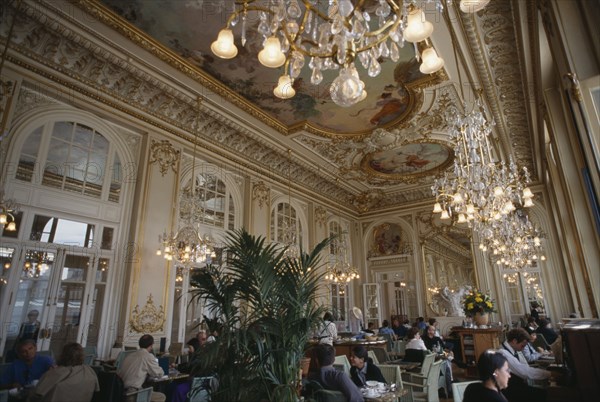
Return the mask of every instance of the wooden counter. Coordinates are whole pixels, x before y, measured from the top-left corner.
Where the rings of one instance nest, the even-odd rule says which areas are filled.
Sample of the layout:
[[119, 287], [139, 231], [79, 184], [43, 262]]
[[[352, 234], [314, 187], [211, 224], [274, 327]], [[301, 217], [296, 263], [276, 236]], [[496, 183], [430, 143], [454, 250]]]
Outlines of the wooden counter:
[[334, 342], [334, 347], [336, 351], [336, 356], [345, 355], [350, 358], [352, 348], [359, 345], [364, 345], [367, 349], [380, 348], [386, 348], [387, 340], [368, 341], [364, 340], [365, 341], [348, 341]]
[[462, 353], [462, 361], [466, 363], [474, 362], [476, 363], [481, 353], [488, 349], [498, 349], [500, 345], [499, 336], [502, 332], [502, 328], [492, 328], [480, 329], [457, 327], [453, 327], [451, 331], [452, 332], [459, 336]]

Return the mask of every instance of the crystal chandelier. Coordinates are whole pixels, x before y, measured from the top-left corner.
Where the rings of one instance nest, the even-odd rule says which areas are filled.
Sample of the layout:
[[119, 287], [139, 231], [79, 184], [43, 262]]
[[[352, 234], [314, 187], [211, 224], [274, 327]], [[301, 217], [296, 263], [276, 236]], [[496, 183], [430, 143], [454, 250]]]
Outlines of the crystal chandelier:
[[23, 268], [24, 275], [31, 278], [37, 278], [47, 272], [49, 268], [49, 263], [52, 263], [53, 259], [52, 255], [45, 252], [40, 251], [28, 250], [25, 254], [25, 260]]
[[527, 169], [523, 167], [523, 174], [519, 173], [516, 164], [511, 160], [507, 167], [503, 160], [500, 164], [495, 161], [488, 138], [493, 124], [486, 120], [480, 98], [478, 98], [472, 112], [462, 115], [455, 109], [449, 111], [448, 119], [451, 139], [454, 144], [455, 157], [453, 175], [445, 174], [443, 178], [436, 179], [432, 187], [433, 194], [436, 198], [433, 213], [439, 213], [442, 220], [454, 219], [458, 223], [466, 223], [475, 230], [480, 231], [489, 223], [501, 219], [515, 210], [516, 206], [529, 207], [533, 206], [533, 194], [526, 185], [530, 180]]
[[[183, 266], [186, 269], [198, 264], [204, 264], [211, 258], [215, 258], [214, 242], [209, 235], [203, 235], [200, 231], [200, 225], [204, 211], [204, 205], [196, 186], [197, 179], [195, 173], [197, 142], [197, 131], [200, 123], [197, 120], [195, 129], [196, 133], [194, 140], [192, 167], [192, 174], [189, 186], [184, 187], [180, 195], [180, 221], [183, 215], [188, 223], [176, 232], [167, 233], [166, 231], [159, 235], [159, 247], [156, 252], [157, 255], [162, 255], [167, 261], [175, 261], [176, 270]], [[200, 99], [198, 107], [200, 110]]]
[[287, 219], [282, 222], [281, 238], [280, 239], [284, 246], [284, 255], [286, 258], [295, 259], [299, 258], [300, 254], [300, 249], [298, 243], [298, 238], [296, 222], [292, 220], [291, 188], [291, 149], [287, 149], [288, 157], [288, 204]]
[[[331, 0], [327, 2], [314, 0], [235, 0], [233, 11], [211, 47], [214, 54], [220, 58], [229, 59], [237, 56], [238, 50], [234, 42], [233, 28], [241, 21], [241, 46], [246, 45], [249, 20], [257, 14], [258, 24], [256, 28], [263, 39], [263, 48], [258, 54], [259, 62], [267, 67], [274, 68], [284, 67], [273, 94], [278, 98], [287, 99], [295, 95], [293, 84], [307, 62], [311, 72], [310, 82], [317, 86], [323, 81], [323, 72], [327, 70], [340, 70], [330, 87], [330, 94], [333, 101], [340, 106], [351, 106], [368, 96], [355, 64], [356, 58], [370, 77], [377, 77], [381, 71], [381, 62], [387, 59], [397, 63], [400, 56], [400, 49], [407, 42], [413, 42], [421, 60], [420, 71], [424, 74], [432, 74], [441, 69], [444, 63], [428, 39], [433, 31], [433, 26], [425, 17], [420, 4], [425, 3], [434, 3], [439, 13], [443, 10], [443, 0], [374, 0], [367, 2], [363, 0]], [[464, 12], [476, 12], [485, 6], [489, 0], [462, 0], [459, 8]]]
[[519, 269], [527, 268], [531, 267], [539, 261], [545, 261], [546, 257], [543, 253], [541, 241], [542, 236], [539, 229], [535, 228], [527, 216], [524, 210], [520, 209], [508, 215], [505, 219], [492, 222], [492, 224], [482, 230], [480, 235], [482, 240], [478, 248], [484, 252], [491, 251], [490, 256], [493, 261], [502, 268]]
[[344, 283], [349, 282], [360, 277], [358, 269], [348, 262], [348, 257], [346, 241], [340, 237], [338, 237], [331, 243], [334, 250], [334, 254], [330, 256], [330, 262], [326, 267], [325, 279], [334, 283]]
[[0, 225], [8, 231], [16, 231], [17, 227], [14, 215], [18, 210], [17, 204], [13, 200], [4, 198], [4, 193], [3, 189], [0, 193]]

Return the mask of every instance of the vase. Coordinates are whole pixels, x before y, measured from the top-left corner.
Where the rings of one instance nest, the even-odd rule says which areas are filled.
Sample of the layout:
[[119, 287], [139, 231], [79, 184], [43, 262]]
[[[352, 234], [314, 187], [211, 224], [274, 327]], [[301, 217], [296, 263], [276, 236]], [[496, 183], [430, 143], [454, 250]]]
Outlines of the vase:
[[475, 314], [474, 319], [474, 320], [477, 325], [478, 326], [487, 325], [489, 320], [489, 315], [486, 313], [479, 313], [479, 312]]

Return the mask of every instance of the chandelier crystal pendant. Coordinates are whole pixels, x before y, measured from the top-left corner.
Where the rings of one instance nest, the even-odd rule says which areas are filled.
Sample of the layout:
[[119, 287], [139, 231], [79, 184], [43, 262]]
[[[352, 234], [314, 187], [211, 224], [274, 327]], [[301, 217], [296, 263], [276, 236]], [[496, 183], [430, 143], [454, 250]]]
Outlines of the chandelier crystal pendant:
[[[237, 0], [225, 26], [211, 45], [211, 49], [216, 56], [226, 59], [234, 58], [238, 53], [232, 29], [241, 21], [241, 45], [246, 46], [249, 29], [254, 29], [249, 20], [258, 20], [256, 29], [263, 39], [262, 49], [258, 55], [259, 62], [267, 67], [274, 68], [284, 67], [284, 71], [274, 92], [275, 96], [284, 99], [293, 97], [295, 92], [291, 86], [307, 63], [311, 71], [311, 83], [316, 86], [323, 81], [323, 72], [329, 70], [339, 70], [339, 74], [330, 87], [332, 100], [338, 105], [348, 107], [364, 99], [367, 95], [364, 83], [360, 78], [355, 63], [357, 59], [370, 77], [377, 77], [381, 71], [381, 62], [387, 59], [397, 63], [405, 41], [420, 44], [415, 49], [423, 49], [421, 57], [423, 62], [420, 69], [423, 74], [431, 74], [441, 69], [444, 63], [428, 40], [433, 31], [433, 25], [428, 21], [419, 5], [433, 2], [440, 13], [443, 9], [443, 0], [376, 0], [370, 1], [330, 0], [324, 3], [313, 0]], [[464, 6], [464, 10], [474, 10], [478, 7]]]
[[335, 252], [330, 257], [330, 261], [326, 268], [325, 279], [333, 283], [346, 283], [351, 281], [360, 277], [358, 269], [350, 264], [348, 261], [348, 256], [347, 247], [345, 239], [341, 239], [342, 234], [332, 242], [332, 246]]

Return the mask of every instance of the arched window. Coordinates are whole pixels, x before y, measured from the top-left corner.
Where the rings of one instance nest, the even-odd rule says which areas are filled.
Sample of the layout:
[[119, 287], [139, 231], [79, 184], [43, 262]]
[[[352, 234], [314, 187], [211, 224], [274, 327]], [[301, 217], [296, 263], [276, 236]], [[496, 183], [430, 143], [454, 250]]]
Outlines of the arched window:
[[[183, 222], [195, 222], [206, 225], [229, 230], [235, 229], [235, 207], [232, 196], [225, 183], [217, 175], [209, 173], [196, 174], [196, 181], [194, 187], [194, 192], [196, 196], [193, 205], [189, 197], [181, 197], [180, 204], [180, 220]], [[187, 184], [184, 188], [184, 194], [191, 192], [191, 180]]]
[[290, 244], [303, 245], [302, 232], [302, 226], [296, 210], [293, 206], [286, 202], [278, 202], [271, 212], [271, 241], [277, 242], [283, 244]]
[[[18, 180], [80, 194], [94, 198], [119, 203], [121, 188], [121, 164], [117, 154], [106, 137], [94, 129], [83, 124], [69, 121], [56, 121], [36, 128], [30, 133], [21, 150], [15, 177]], [[43, 135], [45, 130], [51, 135]], [[42, 170], [37, 172], [40, 166], [44, 166]]]

